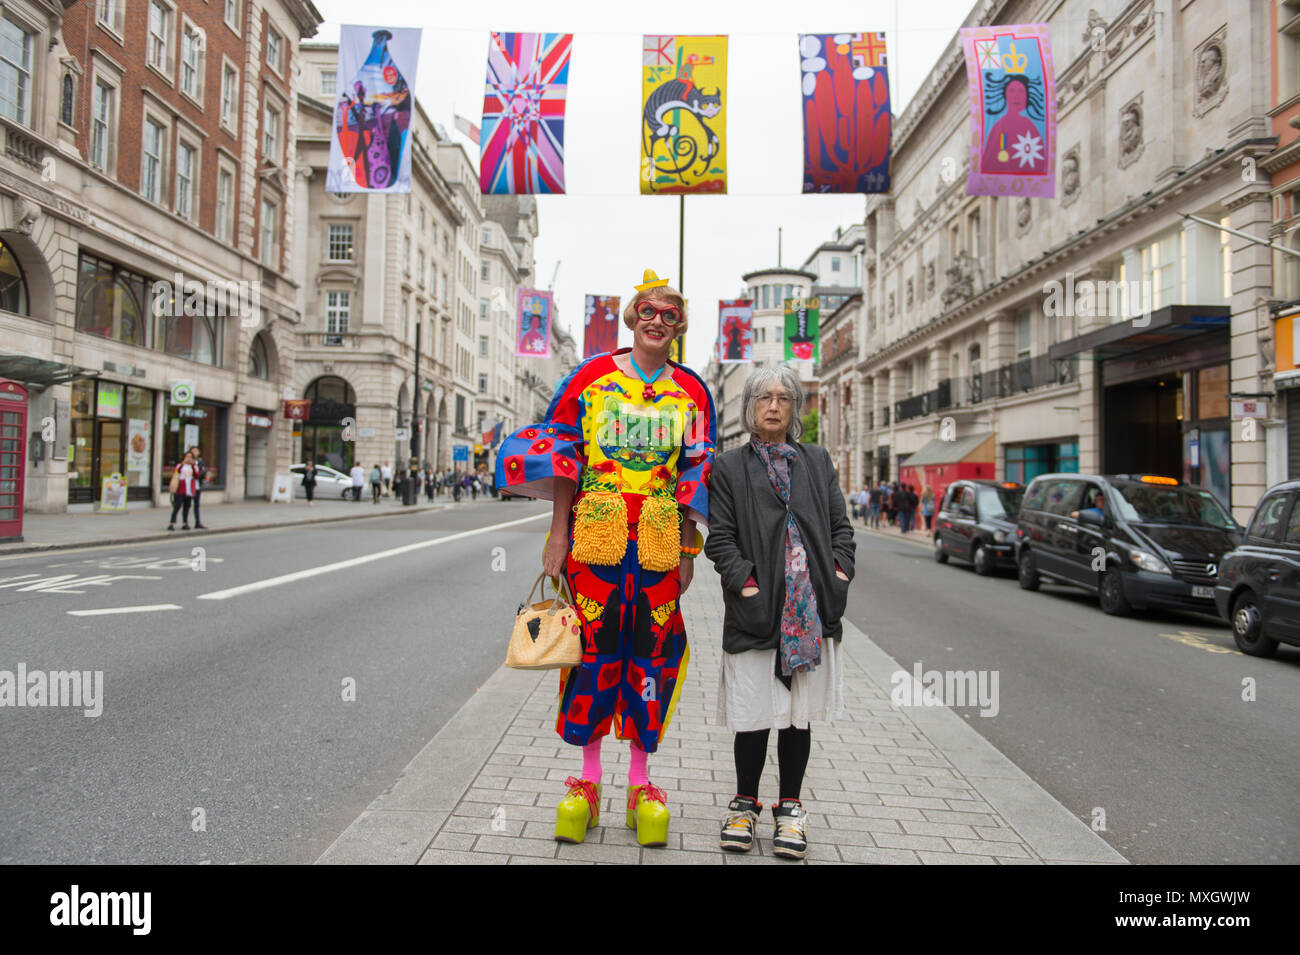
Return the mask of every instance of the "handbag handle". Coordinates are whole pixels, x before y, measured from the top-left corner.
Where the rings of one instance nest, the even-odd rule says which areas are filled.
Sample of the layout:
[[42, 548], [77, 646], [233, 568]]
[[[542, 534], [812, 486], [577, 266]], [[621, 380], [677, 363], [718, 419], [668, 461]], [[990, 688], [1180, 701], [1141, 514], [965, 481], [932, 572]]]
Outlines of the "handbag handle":
[[[563, 577], [551, 577], [553, 592], [553, 604], [547, 614], [553, 615], [557, 610], [566, 609], [572, 602], [572, 598], [568, 591], [567, 583]], [[545, 589], [544, 582], [549, 576], [543, 571], [538, 577], [531, 588], [523, 606], [531, 605], [533, 596], [541, 584], [541, 598], [545, 600]], [[559, 586], [556, 586], [555, 581], [559, 581]]]

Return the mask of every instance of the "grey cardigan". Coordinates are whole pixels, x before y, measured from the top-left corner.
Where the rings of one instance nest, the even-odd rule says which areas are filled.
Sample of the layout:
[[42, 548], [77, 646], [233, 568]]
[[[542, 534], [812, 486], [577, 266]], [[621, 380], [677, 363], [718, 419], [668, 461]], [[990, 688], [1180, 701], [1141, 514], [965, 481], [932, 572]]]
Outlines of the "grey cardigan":
[[[841, 621], [850, 585], [835, 575], [835, 562], [851, 580], [854, 575], [855, 536], [828, 452], [821, 446], [792, 443], [798, 454], [791, 467], [791, 491], [789, 508], [781, 501], [760, 458], [749, 443], [715, 457], [710, 482], [710, 522], [704, 551], [721, 576], [724, 594], [723, 648], [729, 653], [778, 647], [781, 612], [785, 597], [785, 541], [787, 512], [793, 515], [807, 551], [809, 571], [825, 639], [841, 639]], [[752, 573], [758, 582], [759, 594], [742, 598], [743, 583]]]

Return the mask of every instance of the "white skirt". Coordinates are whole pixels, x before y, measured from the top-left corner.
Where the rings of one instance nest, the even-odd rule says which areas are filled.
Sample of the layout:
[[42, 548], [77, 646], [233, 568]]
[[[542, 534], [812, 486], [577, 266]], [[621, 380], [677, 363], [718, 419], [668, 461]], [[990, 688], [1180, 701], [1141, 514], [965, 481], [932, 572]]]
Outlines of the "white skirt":
[[843, 674], [838, 655], [838, 640], [828, 639], [822, 642], [822, 661], [812, 672], [798, 671], [793, 675], [789, 691], [775, 675], [777, 649], [743, 651], [737, 654], [722, 653], [717, 711], [717, 720], [732, 732], [747, 732], [765, 729], [808, 728], [811, 721], [830, 723], [844, 716]]

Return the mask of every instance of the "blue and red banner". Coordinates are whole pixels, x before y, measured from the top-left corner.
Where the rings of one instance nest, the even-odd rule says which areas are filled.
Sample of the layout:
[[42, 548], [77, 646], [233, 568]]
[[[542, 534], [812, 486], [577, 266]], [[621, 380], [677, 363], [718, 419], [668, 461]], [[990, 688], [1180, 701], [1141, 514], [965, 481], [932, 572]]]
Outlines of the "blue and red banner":
[[825, 35], [806, 34], [799, 36], [802, 82], [804, 133], [803, 193], [888, 193], [891, 182], [891, 119], [885, 34], [878, 32]]
[[598, 296], [588, 294], [585, 299], [585, 321], [583, 359], [616, 350], [620, 320], [619, 308], [620, 304], [620, 296]]
[[718, 361], [721, 363], [753, 361], [753, 300], [719, 300], [719, 309]]
[[564, 118], [572, 34], [491, 33], [481, 131], [480, 185], [482, 194], [552, 194], [565, 192], [564, 165]]
[[553, 294], [549, 291], [521, 288], [518, 292], [517, 305], [516, 356], [549, 358], [551, 353], [550, 344], [554, 307]]

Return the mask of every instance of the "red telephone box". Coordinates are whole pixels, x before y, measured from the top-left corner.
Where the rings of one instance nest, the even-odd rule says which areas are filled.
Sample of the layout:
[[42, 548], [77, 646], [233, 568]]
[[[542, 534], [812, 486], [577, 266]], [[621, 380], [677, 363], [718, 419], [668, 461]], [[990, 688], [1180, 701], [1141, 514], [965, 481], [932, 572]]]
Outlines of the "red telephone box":
[[21, 541], [24, 493], [28, 400], [27, 388], [18, 383], [0, 377], [0, 542]]

